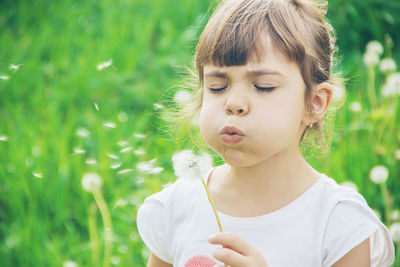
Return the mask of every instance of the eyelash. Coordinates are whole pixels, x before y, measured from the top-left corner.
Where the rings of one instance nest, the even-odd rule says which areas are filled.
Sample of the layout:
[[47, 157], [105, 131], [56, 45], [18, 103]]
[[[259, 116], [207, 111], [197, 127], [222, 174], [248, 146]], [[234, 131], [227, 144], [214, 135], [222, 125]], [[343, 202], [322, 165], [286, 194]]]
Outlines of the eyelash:
[[[269, 92], [273, 91], [276, 87], [262, 87], [255, 85], [254, 86], [255, 88], [260, 91], [265, 92]], [[209, 88], [209, 90], [213, 93], [221, 93], [225, 88], [226, 90], [227, 86], [220, 88]]]

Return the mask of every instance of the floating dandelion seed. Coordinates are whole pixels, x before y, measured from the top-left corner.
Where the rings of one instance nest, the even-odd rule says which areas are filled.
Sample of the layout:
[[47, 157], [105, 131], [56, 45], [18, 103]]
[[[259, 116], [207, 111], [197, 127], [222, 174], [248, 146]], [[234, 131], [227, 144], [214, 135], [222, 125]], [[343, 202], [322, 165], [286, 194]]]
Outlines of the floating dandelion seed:
[[108, 157], [112, 159], [116, 159], [116, 160], [120, 158], [116, 155], [110, 153], [106, 155], [108, 156]]
[[9, 70], [11, 70], [15, 73], [20, 67], [21, 66], [24, 64], [20, 64], [14, 65], [15, 64], [10, 64], [9, 66]]
[[396, 160], [400, 160], [400, 149], [397, 149], [395, 152], [395, 158]]
[[123, 207], [127, 205], [127, 201], [123, 199], [118, 199], [113, 208], [115, 209], [115, 208], [119, 207]]
[[138, 133], [134, 134], [135, 137], [139, 139], [144, 139], [146, 136], [145, 135], [140, 133]]
[[385, 183], [388, 177], [389, 173], [388, 169], [384, 166], [380, 165], [373, 167], [370, 172], [370, 177], [371, 181], [377, 184], [381, 184]]
[[121, 113], [118, 113], [117, 117], [120, 122], [125, 122], [128, 120], [128, 116], [127, 113], [123, 112], [119, 112]]
[[174, 101], [179, 104], [183, 104], [188, 102], [191, 99], [192, 95], [189, 91], [185, 90], [179, 90], [179, 91], [175, 93], [174, 97]]
[[158, 103], [154, 103], [153, 106], [155, 110], [158, 110], [164, 108], [164, 106]]
[[33, 173], [33, 176], [37, 178], [43, 178], [43, 174], [41, 173]]
[[90, 135], [90, 132], [86, 129], [82, 127], [78, 128], [76, 131], [76, 135], [77, 135], [81, 137], [86, 137]]
[[395, 243], [400, 242], [400, 223], [393, 223], [389, 228], [390, 234], [392, 238], [392, 239]]
[[87, 159], [86, 162], [86, 164], [91, 165], [96, 165], [97, 163], [98, 162], [94, 159]]
[[105, 122], [107, 123], [103, 123], [104, 128], [105, 127], [112, 128], [116, 128], [116, 127], [115, 123], [111, 122]]
[[100, 189], [102, 182], [101, 178], [98, 174], [94, 173], [88, 173], [84, 175], [82, 179], [82, 185], [85, 190], [90, 192], [93, 191]]
[[117, 143], [117, 144], [122, 147], [127, 145], [129, 143], [127, 141], [121, 140]]
[[77, 148], [73, 148], [75, 149], [73, 150], [75, 154], [84, 154], [86, 151], [83, 149], [76, 147]]
[[118, 170], [117, 174], [120, 175], [128, 173], [133, 171], [133, 169], [124, 169], [119, 171]]
[[95, 109], [98, 111], [99, 111], [99, 108], [96, 102], [94, 102]]
[[11, 78], [9, 76], [5, 75], [0, 75], [0, 79], [4, 80], [8, 80]]
[[109, 60], [101, 63], [96, 66], [97, 70], [100, 71], [111, 66], [112, 66], [112, 59]]
[[128, 247], [126, 245], [122, 244], [120, 246], [119, 244], [118, 251], [122, 254], [124, 254], [128, 252]]
[[0, 141], [4, 141], [2, 142], [8, 141], [8, 137], [3, 135], [4, 136], [0, 136]]
[[120, 153], [125, 153], [133, 149], [131, 148], [133, 147], [126, 147], [122, 149], [121, 148]]
[[73, 261], [66, 261], [63, 263], [63, 267], [78, 267], [78, 265]]
[[41, 151], [39, 147], [37, 146], [33, 146], [31, 151], [33, 156], [37, 157], [38, 156], [41, 154]]
[[145, 150], [143, 149], [137, 149], [139, 150], [135, 150], [133, 153], [136, 155], [144, 155], [145, 154]]
[[112, 169], [117, 169], [118, 168], [123, 164], [119, 163], [114, 163], [116, 164], [113, 164], [109, 167]]
[[111, 259], [111, 263], [115, 265], [117, 265], [121, 262], [120, 261], [119, 257], [115, 256], [112, 256]]
[[137, 185], [141, 185], [144, 184], [144, 180], [145, 181], [143, 177], [137, 177], [135, 181], [135, 182]]
[[153, 159], [147, 162], [139, 162], [136, 166], [139, 171], [148, 174], [157, 174], [163, 171], [164, 169], [165, 168], [154, 166], [156, 159]]

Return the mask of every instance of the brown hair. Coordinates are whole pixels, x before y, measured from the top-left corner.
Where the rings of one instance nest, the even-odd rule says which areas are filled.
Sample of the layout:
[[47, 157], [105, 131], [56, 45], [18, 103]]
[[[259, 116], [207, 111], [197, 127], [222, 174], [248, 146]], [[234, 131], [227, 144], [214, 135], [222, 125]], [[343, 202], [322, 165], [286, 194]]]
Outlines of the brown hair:
[[[289, 59], [295, 61], [299, 67], [306, 87], [305, 100], [308, 112], [310, 109], [309, 102], [315, 85], [324, 82], [330, 83], [338, 90], [342, 90], [342, 79], [332, 77], [332, 68], [334, 63], [335, 39], [332, 27], [324, 17], [327, 9], [327, 1], [295, 0], [223, 0], [219, 5], [209, 20], [202, 33], [196, 46], [195, 61], [198, 82], [197, 89], [194, 93], [193, 101], [182, 109], [180, 118], [192, 120], [194, 114], [200, 110], [202, 100], [203, 66], [210, 63], [220, 66], [245, 65], [251, 56], [256, 56], [259, 51], [262, 33], [267, 33], [271, 38], [273, 46]], [[308, 130], [312, 129], [315, 133], [315, 141], [325, 141], [322, 132], [322, 122], [317, 122], [311, 128], [307, 127], [301, 139]]]

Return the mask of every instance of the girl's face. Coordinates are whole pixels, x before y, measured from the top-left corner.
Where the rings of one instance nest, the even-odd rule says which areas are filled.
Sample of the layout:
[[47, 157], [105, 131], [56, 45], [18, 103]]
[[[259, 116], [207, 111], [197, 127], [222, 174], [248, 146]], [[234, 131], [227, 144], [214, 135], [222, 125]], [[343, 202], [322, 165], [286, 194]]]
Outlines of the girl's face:
[[202, 136], [208, 145], [220, 155], [230, 166], [244, 167], [257, 164], [277, 156], [298, 151], [300, 137], [305, 127], [306, 116], [304, 99], [305, 87], [300, 71], [296, 63], [281, 55], [271, 44], [270, 40], [267, 35], [264, 44], [264, 54], [257, 60], [250, 60], [246, 65], [226, 67], [220, 67], [213, 65], [204, 65], [204, 73], [203, 100], [200, 115], [200, 129]]

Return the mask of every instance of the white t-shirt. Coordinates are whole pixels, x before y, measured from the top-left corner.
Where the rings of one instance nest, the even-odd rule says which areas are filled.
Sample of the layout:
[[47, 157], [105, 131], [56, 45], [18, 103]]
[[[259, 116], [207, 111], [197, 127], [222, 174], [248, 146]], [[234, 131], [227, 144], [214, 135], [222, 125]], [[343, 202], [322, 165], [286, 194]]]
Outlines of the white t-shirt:
[[[295, 200], [282, 208], [264, 215], [248, 218], [234, 217], [218, 212], [224, 231], [236, 233], [245, 239], [264, 255], [266, 261], [270, 267], [286, 267], [290, 266], [303, 267], [323, 267], [332, 265], [360, 243], [370, 237], [371, 267], [385, 267], [390, 265], [394, 258], [394, 247], [388, 230], [380, 221], [362, 196], [353, 189], [338, 185], [333, 179], [321, 174], [319, 180]], [[137, 223], [139, 234], [151, 252], [164, 261], [178, 267], [203, 266], [214, 266], [206, 262], [216, 262], [211, 255], [217, 246], [208, 243], [208, 237], [212, 234], [219, 232], [218, 225], [201, 180], [187, 180], [179, 179], [174, 183], [161, 191], [145, 199], [137, 214]]]

